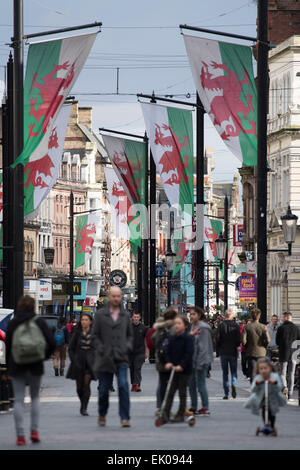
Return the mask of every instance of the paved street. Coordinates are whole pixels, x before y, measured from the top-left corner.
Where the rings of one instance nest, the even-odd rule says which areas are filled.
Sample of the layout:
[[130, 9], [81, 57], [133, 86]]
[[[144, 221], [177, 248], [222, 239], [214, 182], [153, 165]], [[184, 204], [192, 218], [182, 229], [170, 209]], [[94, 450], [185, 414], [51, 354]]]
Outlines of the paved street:
[[[293, 402], [280, 411], [278, 419], [279, 438], [253, 436], [257, 425], [262, 421], [243, 408], [244, 401], [249, 394], [249, 382], [239, 377], [238, 399], [226, 402], [222, 400], [223, 392], [221, 384], [221, 373], [218, 358], [215, 362], [211, 377], [208, 381], [211, 413], [210, 417], [197, 417], [195, 428], [190, 428], [185, 424], [169, 424], [159, 428], [154, 427], [155, 393], [157, 375], [153, 365], [145, 364], [143, 371], [143, 391], [139, 394], [131, 393], [131, 403], [132, 427], [128, 429], [120, 429], [118, 413], [117, 393], [112, 393], [107, 428], [99, 428], [97, 424], [97, 385], [93, 382], [91, 402], [89, 408], [90, 417], [82, 417], [79, 413], [79, 402], [75, 392], [75, 383], [62, 377], [54, 377], [51, 362], [46, 363], [46, 373], [43, 379], [40, 433], [42, 440], [40, 445], [27, 444], [26, 449], [54, 450], [91, 449], [123, 450], [140, 449], [241, 449], [299, 449], [300, 421], [300, 409], [297, 405], [297, 401]], [[11, 413], [0, 416], [0, 449], [16, 449], [13, 417]], [[25, 417], [26, 429], [29, 429], [29, 406], [27, 403]]]

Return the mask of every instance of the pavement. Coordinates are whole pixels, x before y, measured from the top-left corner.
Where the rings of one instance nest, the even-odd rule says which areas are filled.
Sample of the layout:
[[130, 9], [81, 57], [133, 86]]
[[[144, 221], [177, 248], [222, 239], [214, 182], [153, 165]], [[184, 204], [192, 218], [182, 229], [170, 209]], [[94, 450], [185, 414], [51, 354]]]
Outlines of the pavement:
[[[186, 423], [168, 424], [158, 428], [153, 424], [155, 419], [157, 374], [154, 365], [146, 363], [143, 368], [142, 393], [131, 393], [131, 428], [121, 428], [118, 413], [118, 403], [117, 392], [111, 392], [110, 407], [105, 428], [99, 428], [97, 424], [97, 382], [92, 382], [92, 395], [88, 411], [90, 416], [84, 417], [79, 414], [79, 401], [76, 395], [75, 382], [62, 377], [55, 377], [51, 362], [47, 361], [42, 383], [40, 423], [40, 435], [43, 442], [34, 445], [30, 443], [21, 449], [36, 450], [151, 450], [257, 450], [298, 450], [300, 446], [300, 408], [296, 399], [288, 403], [277, 416], [278, 437], [255, 436], [256, 427], [262, 425], [261, 418], [244, 409], [244, 404], [249, 394], [249, 382], [243, 378], [239, 365], [239, 382], [237, 390], [238, 394], [236, 399], [223, 400], [222, 378], [219, 359], [215, 359], [211, 374], [211, 378], [207, 379], [211, 417], [197, 417], [195, 427], [189, 427]], [[13, 414], [0, 414], [0, 450], [16, 450]], [[29, 435], [30, 417], [30, 400], [26, 397], [25, 408], [25, 425]]]

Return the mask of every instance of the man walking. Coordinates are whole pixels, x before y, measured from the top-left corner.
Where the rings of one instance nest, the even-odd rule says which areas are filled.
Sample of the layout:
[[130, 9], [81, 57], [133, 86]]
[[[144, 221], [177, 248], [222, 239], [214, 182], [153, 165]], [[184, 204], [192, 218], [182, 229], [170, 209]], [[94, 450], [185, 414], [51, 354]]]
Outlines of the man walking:
[[239, 325], [234, 320], [234, 312], [229, 308], [225, 313], [225, 320], [218, 326], [216, 337], [216, 353], [220, 358], [223, 375], [224, 399], [228, 400], [229, 396], [229, 367], [230, 367], [232, 387], [231, 385], [232, 398], [236, 398], [237, 394], [236, 390], [237, 384], [237, 368], [238, 348], [241, 342], [241, 338]]
[[274, 313], [271, 318], [271, 321], [267, 327], [270, 338], [270, 341], [267, 352], [267, 356], [272, 360], [272, 355], [273, 357], [274, 351], [278, 351], [278, 346], [276, 342], [276, 337], [279, 326], [278, 321], [278, 316]]
[[269, 334], [266, 326], [259, 322], [261, 314], [260, 310], [255, 308], [251, 311], [251, 315], [252, 321], [244, 327], [242, 335], [242, 343], [246, 349], [246, 355], [248, 359], [248, 362], [250, 382], [252, 383], [255, 373], [256, 363], [259, 358], [266, 356], [267, 348], [270, 342]]
[[[283, 314], [283, 322], [281, 326], [279, 326], [276, 337], [276, 342], [279, 348], [279, 355], [280, 369], [282, 381], [284, 388], [283, 392], [287, 399], [291, 399], [293, 394], [294, 386], [294, 382], [296, 366], [296, 361], [293, 357], [293, 352], [297, 349], [298, 345], [297, 344], [293, 345], [294, 341], [300, 340], [300, 331], [298, 327], [292, 322], [292, 315], [289, 311]], [[287, 374], [288, 376], [288, 383], [287, 380]]]
[[112, 286], [108, 294], [109, 302], [107, 306], [96, 312], [92, 330], [92, 340], [95, 350], [95, 361], [94, 370], [99, 379], [99, 417], [98, 422], [99, 426], [106, 426], [106, 417], [109, 405], [109, 392], [112, 386], [114, 373], [116, 374], [119, 394], [119, 410], [122, 427], [130, 427], [130, 415], [129, 388], [127, 374], [129, 359], [129, 355], [132, 350], [133, 337], [132, 330], [132, 326], [128, 312], [124, 310], [121, 303], [122, 299], [122, 293], [120, 287]]
[[140, 387], [142, 378], [141, 373], [142, 366], [145, 360], [148, 356], [149, 352], [148, 348], [146, 344], [146, 338], [147, 328], [141, 321], [141, 315], [138, 313], [133, 313], [132, 318], [133, 340], [133, 349], [130, 355], [130, 364], [131, 386], [132, 384], [131, 392], [142, 392]]
[[[206, 384], [207, 373], [213, 361], [213, 345], [211, 329], [209, 324], [205, 321], [206, 317], [203, 309], [196, 306], [190, 309], [190, 317], [192, 325], [190, 332], [194, 339], [193, 369], [189, 384], [189, 387], [191, 399], [191, 411], [200, 416], [210, 416], [208, 391]], [[198, 395], [197, 391], [199, 392], [202, 404], [202, 408], [197, 411], [198, 403]]]

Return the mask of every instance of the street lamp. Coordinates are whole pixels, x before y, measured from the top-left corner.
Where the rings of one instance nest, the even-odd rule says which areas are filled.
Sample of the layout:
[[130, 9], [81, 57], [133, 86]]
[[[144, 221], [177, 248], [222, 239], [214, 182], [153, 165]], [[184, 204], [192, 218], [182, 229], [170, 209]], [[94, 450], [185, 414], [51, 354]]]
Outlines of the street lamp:
[[175, 265], [175, 261], [176, 255], [170, 248], [166, 253], [165, 256], [167, 272], [167, 303], [169, 307], [171, 303], [171, 279], [173, 270]]
[[218, 236], [220, 237], [215, 240], [216, 252], [217, 258], [219, 259], [220, 263], [220, 267], [222, 270], [222, 265], [224, 260], [226, 259], [227, 249], [227, 241], [225, 237], [221, 234]]
[[284, 234], [284, 238], [285, 242], [288, 246], [288, 252], [289, 256], [291, 255], [291, 251], [292, 245], [295, 241], [296, 236], [297, 222], [298, 218], [296, 215], [292, 214], [290, 206], [288, 206], [288, 208], [287, 213], [283, 216], [281, 217], [283, 234]]

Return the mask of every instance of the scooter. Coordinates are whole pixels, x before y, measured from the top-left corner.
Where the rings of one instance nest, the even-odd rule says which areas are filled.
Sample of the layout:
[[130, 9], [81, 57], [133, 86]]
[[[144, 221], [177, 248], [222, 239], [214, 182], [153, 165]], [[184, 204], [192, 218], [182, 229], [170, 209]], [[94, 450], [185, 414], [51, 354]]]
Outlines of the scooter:
[[[168, 381], [167, 387], [162, 405], [161, 407], [160, 414], [156, 419], [155, 422], [155, 427], [159, 427], [166, 423], [163, 418], [164, 414], [164, 412], [168, 397], [175, 372], [175, 367], [173, 367]], [[189, 426], [192, 427], [195, 425], [196, 420], [194, 415], [189, 417], [186, 421]]]
[[257, 436], [261, 433], [267, 436], [269, 435], [276, 436], [277, 436], [277, 429], [272, 427], [269, 422], [269, 404], [268, 406], [269, 396], [268, 394], [269, 390], [269, 382], [265, 380], [265, 405], [264, 426], [262, 427], [257, 427], [256, 432], [256, 436]]

